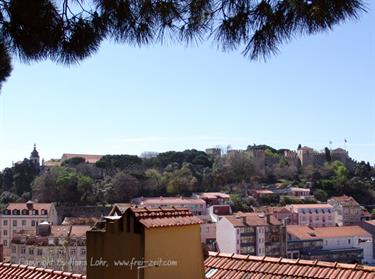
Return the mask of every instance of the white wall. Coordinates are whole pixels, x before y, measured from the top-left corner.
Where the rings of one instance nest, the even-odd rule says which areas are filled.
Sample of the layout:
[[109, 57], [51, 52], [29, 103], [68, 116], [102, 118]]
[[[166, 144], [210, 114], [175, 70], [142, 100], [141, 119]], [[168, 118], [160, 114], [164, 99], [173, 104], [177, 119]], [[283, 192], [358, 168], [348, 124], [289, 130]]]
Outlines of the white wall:
[[217, 224], [216, 229], [216, 237], [219, 251], [221, 252], [228, 253], [238, 253], [237, 249], [237, 231], [235, 227], [224, 217], [222, 218], [221, 218]]
[[[349, 236], [347, 237], [325, 238], [323, 238], [323, 249], [328, 249], [349, 248], [362, 248], [364, 253], [364, 257], [363, 261], [367, 263], [371, 263], [375, 262], [373, 258], [373, 252], [372, 237], [367, 237]], [[360, 242], [359, 244], [359, 240], [365, 240], [365, 242]]]

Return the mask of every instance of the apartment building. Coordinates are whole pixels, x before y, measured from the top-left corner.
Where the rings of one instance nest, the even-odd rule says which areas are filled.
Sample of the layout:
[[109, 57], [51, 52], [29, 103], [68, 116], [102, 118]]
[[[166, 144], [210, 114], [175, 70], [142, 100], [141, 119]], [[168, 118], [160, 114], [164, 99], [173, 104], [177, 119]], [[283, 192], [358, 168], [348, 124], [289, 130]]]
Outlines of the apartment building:
[[132, 204], [135, 205], [150, 208], [186, 208], [190, 210], [194, 215], [206, 215], [206, 202], [202, 199], [197, 198], [177, 197], [140, 197], [132, 200]]
[[353, 197], [344, 195], [340, 196], [333, 197], [326, 202], [331, 205], [335, 208], [336, 214], [335, 222], [339, 226], [345, 226], [350, 225], [357, 224], [361, 221], [362, 213], [362, 209], [360, 205]]
[[297, 214], [297, 224], [302, 226], [307, 225], [313, 227], [331, 227], [336, 225], [335, 219], [336, 214], [335, 210], [333, 206], [329, 204], [292, 204], [285, 207], [293, 213]]
[[325, 227], [314, 228], [307, 226], [287, 226], [288, 241], [314, 241], [321, 240], [321, 247], [316, 246], [308, 251], [300, 251], [304, 254], [309, 254], [311, 259], [315, 259], [329, 261], [342, 261], [352, 263], [360, 263], [371, 264], [374, 262], [373, 255], [373, 239], [371, 234], [359, 226]]
[[282, 257], [286, 255], [286, 229], [284, 225], [273, 216], [268, 214], [248, 213], [239, 212], [231, 216], [223, 216], [217, 224], [216, 231], [216, 236], [218, 248], [220, 252], [229, 253], [233, 253], [249, 255]]
[[4, 246], [4, 254], [9, 256], [9, 251], [10, 243], [14, 236], [16, 232], [23, 230], [35, 231], [37, 225], [43, 221], [47, 221], [53, 224], [57, 224], [58, 217], [56, 209], [53, 203], [37, 203], [30, 201], [24, 203], [9, 203], [6, 209], [0, 215], [0, 226], [1, 230], [0, 235], [1, 242]]
[[52, 225], [45, 221], [40, 223], [34, 231], [20, 231], [14, 236], [11, 242], [11, 263], [16, 264], [23, 264], [36, 266], [46, 268], [56, 269], [78, 273], [86, 273], [86, 233], [90, 228], [90, 226], [84, 225]]

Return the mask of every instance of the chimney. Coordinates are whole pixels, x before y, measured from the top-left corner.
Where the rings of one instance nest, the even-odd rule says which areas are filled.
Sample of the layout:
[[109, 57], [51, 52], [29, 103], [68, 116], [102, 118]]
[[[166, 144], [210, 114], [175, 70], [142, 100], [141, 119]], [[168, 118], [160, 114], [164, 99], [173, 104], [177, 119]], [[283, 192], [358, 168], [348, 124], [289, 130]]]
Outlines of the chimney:
[[33, 203], [30, 199], [27, 203], [26, 201], [26, 205], [27, 209], [32, 210], [33, 208]]
[[51, 224], [46, 221], [44, 221], [37, 225], [37, 235], [42, 236], [47, 236], [51, 234]]
[[270, 222], [271, 216], [271, 214], [266, 214], [266, 218], [267, 224], [268, 224], [272, 223]]

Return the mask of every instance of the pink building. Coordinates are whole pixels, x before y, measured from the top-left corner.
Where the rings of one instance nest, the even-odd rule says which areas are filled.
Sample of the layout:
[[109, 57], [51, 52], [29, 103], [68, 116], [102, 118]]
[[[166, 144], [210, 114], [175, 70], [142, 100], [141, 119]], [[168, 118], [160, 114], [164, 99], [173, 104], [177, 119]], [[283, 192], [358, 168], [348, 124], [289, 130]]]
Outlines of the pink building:
[[336, 225], [335, 220], [336, 213], [334, 207], [328, 204], [292, 204], [285, 207], [293, 213], [297, 214], [297, 225], [307, 225], [313, 227], [332, 227]]

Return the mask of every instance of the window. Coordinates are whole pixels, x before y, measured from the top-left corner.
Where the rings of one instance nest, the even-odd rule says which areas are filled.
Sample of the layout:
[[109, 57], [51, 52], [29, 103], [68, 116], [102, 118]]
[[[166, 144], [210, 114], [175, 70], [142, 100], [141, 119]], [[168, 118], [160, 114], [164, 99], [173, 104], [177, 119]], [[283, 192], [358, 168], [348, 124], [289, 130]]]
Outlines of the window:
[[81, 249], [81, 256], [85, 256], [86, 254], [86, 249]]
[[29, 248], [29, 255], [34, 255], [34, 248]]
[[11, 247], [11, 252], [14, 253], [16, 253], [16, 247], [14, 246]]
[[36, 221], [34, 220], [31, 221], [31, 226], [35, 226], [36, 225]]
[[21, 252], [19, 253], [24, 254], [25, 254], [26, 250], [26, 248], [25, 247], [21, 247]]
[[8, 246], [7, 240], [4, 240], [3, 243], [4, 246]]
[[75, 249], [71, 249], [70, 254], [70, 255], [74, 256], [76, 254], [76, 250]]
[[37, 255], [40, 256], [44, 255], [43, 254], [43, 250], [42, 249], [38, 249], [37, 251]]
[[8, 220], [4, 220], [3, 223], [4, 226], [7, 226], [8, 224]]
[[22, 220], [22, 226], [26, 226], [26, 220]]
[[17, 226], [17, 220], [13, 220], [13, 225], [14, 227]]
[[351, 239], [348, 239], [348, 244], [351, 244]]
[[3, 233], [4, 236], [7, 236], [8, 235], [8, 231], [6, 230], [4, 230]]

